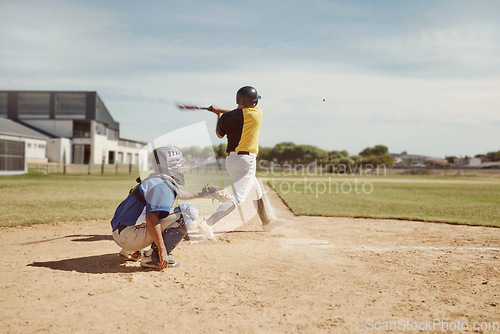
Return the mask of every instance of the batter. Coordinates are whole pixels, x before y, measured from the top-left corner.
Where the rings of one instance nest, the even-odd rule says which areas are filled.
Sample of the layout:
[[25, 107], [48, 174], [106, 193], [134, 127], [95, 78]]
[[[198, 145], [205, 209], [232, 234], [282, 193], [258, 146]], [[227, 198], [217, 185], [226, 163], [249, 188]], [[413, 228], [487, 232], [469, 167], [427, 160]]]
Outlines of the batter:
[[262, 198], [263, 194], [261, 186], [255, 175], [256, 171], [256, 161], [258, 153], [258, 144], [259, 136], [262, 120], [262, 111], [257, 106], [258, 102], [261, 98], [254, 87], [246, 86], [239, 89], [236, 95], [237, 108], [233, 110], [225, 110], [213, 105], [208, 109], [218, 115], [218, 119], [216, 129], [216, 133], [219, 138], [227, 137], [227, 147], [226, 168], [230, 176], [234, 178], [232, 200], [219, 206], [215, 213], [206, 219], [206, 224], [200, 225], [200, 231], [209, 239], [215, 240], [211, 227], [234, 210], [237, 206], [242, 204], [248, 196], [253, 187], [257, 194], [257, 210], [263, 226], [268, 225], [271, 221], [267, 214]]

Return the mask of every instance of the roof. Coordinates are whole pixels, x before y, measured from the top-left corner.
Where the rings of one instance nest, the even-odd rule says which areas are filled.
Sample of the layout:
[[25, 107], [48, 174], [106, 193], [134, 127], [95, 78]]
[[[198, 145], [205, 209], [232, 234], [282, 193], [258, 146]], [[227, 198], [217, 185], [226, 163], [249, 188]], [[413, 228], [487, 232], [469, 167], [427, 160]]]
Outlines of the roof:
[[448, 161], [443, 161], [440, 160], [436, 161], [432, 161], [430, 162], [436, 165], [445, 166], [449, 164]]
[[[94, 120], [105, 123], [112, 129], [119, 130], [119, 122], [115, 121], [113, 117], [96, 91], [62, 91], [58, 90], [54, 91], [40, 90], [0, 90], [1, 93], [37, 93], [54, 94], [77, 93], [85, 94], [86, 106], [84, 112], [86, 121]], [[47, 116], [43, 119], [55, 119], [50, 117], [50, 110], [46, 110], [48, 111], [43, 115]], [[12, 119], [18, 119], [17, 110], [16, 115], [12, 117], [8, 116]], [[24, 117], [22, 119], [30, 120], [30, 117]], [[64, 119], [63, 117], [59, 117], [56, 119]], [[53, 106], [48, 108], [54, 108]]]
[[95, 120], [103, 122], [107, 124], [111, 128], [119, 130], [119, 122], [116, 122], [100, 97], [97, 93], [95, 93], [96, 97], [97, 107], [95, 115]]
[[49, 137], [39, 132], [18, 123], [14, 121], [8, 119], [0, 118], [0, 135], [17, 136], [15, 137], [30, 138], [35, 139], [48, 140]]
[[148, 143], [146, 142], [131, 139], [121, 138], [120, 136], [119, 140], [130, 142], [137, 143], [142, 145], [146, 145]]

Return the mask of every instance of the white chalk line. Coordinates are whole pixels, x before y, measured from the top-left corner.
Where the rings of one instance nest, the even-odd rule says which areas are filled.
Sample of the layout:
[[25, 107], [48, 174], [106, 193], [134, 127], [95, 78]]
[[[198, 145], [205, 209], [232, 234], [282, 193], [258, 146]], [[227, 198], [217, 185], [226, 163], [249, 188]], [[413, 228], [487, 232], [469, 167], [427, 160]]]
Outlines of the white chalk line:
[[462, 251], [481, 251], [485, 252], [492, 251], [500, 251], [500, 248], [494, 247], [467, 247], [463, 246], [459, 247], [444, 246], [440, 247], [434, 246], [395, 246], [391, 247], [360, 247], [356, 248], [340, 247], [339, 248], [349, 249], [353, 250], [362, 251], [383, 252], [396, 251], [409, 251], [413, 250], [418, 251]]
[[[331, 248], [349, 251], [363, 251], [380, 252], [403, 251], [409, 251], [413, 250], [418, 251], [477, 251], [481, 252], [496, 251], [500, 251], [500, 247], [472, 247], [460, 246], [456, 247], [448, 246], [403, 246], [381, 247], [362, 246], [356, 247], [340, 246], [330, 245], [328, 241], [316, 239], [288, 239], [283, 241], [283, 246], [314, 246], [322, 248]], [[264, 187], [260, 179], [258, 179], [262, 189], [264, 202], [272, 219], [277, 219], [274, 209], [267, 195], [267, 191]]]
[[265, 189], [263, 184], [259, 178], [258, 181], [261, 187], [262, 191], [262, 198], [263, 200], [269, 215], [271, 219], [277, 219], [274, 209], [267, 195], [267, 190]]
[[469, 251], [488, 252], [493, 251], [500, 252], [500, 248], [496, 247], [468, 247], [462, 246], [458, 247], [444, 246], [440, 247], [436, 246], [403, 246], [381, 247], [362, 246], [356, 247], [342, 246], [330, 245], [327, 241], [303, 239], [290, 239], [283, 241], [284, 246], [320, 246], [323, 248], [337, 249], [345, 251], [358, 251], [381, 252], [404, 251]]

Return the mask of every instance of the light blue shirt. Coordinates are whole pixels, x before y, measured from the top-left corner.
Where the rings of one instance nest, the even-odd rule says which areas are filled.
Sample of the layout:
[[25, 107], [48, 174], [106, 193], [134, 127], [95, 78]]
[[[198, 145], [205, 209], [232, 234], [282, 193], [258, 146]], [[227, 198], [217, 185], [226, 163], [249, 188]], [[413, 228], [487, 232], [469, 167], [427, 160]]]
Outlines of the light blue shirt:
[[[146, 206], [146, 213], [151, 212], [160, 211], [160, 219], [168, 216], [176, 198], [175, 192], [159, 177], [150, 177], [143, 181], [139, 187], [139, 191], [144, 197], [147, 203]], [[117, 208], [111, 223], [113, 231], [117, 229], [119, 225], [132, 226], [136, 224], [137, 220], [143, 211], [144, 210], [144, 206], [132, 192], [127, 197]]]

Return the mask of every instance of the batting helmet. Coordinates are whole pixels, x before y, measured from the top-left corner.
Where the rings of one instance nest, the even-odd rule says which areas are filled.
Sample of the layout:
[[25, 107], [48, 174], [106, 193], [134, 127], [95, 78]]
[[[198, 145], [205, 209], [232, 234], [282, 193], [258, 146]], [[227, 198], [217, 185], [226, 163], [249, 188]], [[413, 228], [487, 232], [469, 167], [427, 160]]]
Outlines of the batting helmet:
[[180, 186], [185, 184], [184, 174], [185, 170], [185, 160], [180, 150], [174, 147], [167, 146], [165, 147], [156, 148], [153, 152], [153, 156], [152, 160], [153, 170], [157, 173], [170, 175]]
[[253, 87], [249, 86], [245, 86], [241, 88], [237, 91], [236, 98], [236, 103], [239, 105], [250, 107], [256, 106], [261, 97], [262, 96], [258, 95], [257, 90]]

